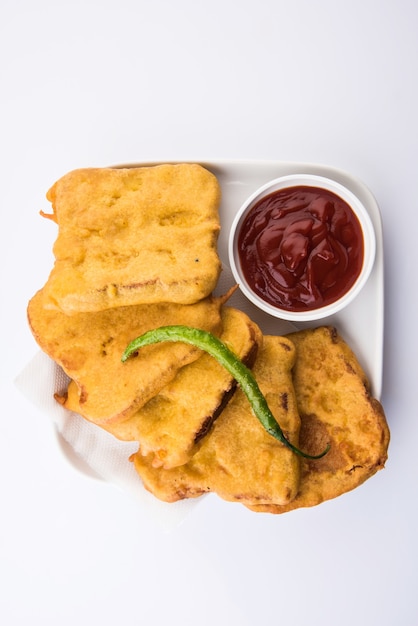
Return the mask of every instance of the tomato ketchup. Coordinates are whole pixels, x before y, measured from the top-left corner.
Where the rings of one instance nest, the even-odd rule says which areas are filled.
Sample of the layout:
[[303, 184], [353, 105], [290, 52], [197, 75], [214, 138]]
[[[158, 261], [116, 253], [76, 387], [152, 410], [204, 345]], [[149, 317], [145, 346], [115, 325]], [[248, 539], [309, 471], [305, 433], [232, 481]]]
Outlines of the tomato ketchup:
[[334, 302], [350, 289], [361, 272], [364, 255], [362, 230], [359, 221], [347, 202], [331, 191], [307, 186], [297, 186], [276, 191], [259, 200], [251, 209], [242, 224], [238, 238], [238, 252], [243, 273], [249, 285], [257, 295], [269, 303], [285, 310], [298, 312], [322, 307]]

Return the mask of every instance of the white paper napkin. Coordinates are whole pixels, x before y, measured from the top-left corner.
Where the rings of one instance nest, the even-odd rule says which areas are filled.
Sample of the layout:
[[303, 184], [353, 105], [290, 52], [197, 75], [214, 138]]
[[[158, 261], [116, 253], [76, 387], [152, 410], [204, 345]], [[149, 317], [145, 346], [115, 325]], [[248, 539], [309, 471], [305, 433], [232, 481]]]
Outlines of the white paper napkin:
[[129, 459], [130, 454], [137, 451], [139, 445], [135, 442], [121, 442], [107, 432], [76, 414], [65, 409], [54, 398], [54, 393], [66, 389], [68, 379], [62, 370], [44, 353], [39, 352], [27, 365], [15, 380], [15, 384], [22, 394], [42, 412], [54, 424], [62, 451], [73, 466], [88, 476], [99, 478], [114, 484], [135, 498], [143, 509], [163, 530], [170, 530], [180, 524], [195, 506], [199, 504], [199, 499], [186, 500], [171, 504], [161, 502], [145, 490], [138, 475]]

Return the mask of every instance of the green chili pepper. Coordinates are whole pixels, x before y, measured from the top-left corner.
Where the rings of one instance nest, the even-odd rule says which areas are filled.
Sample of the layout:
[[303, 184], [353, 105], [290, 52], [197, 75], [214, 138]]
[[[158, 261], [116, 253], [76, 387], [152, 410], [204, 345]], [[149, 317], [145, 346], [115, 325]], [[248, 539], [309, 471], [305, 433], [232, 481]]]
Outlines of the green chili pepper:
[[320, 455], [310, 455], [300, 450], [287, 440], [283, 432], [274, 417], [252, 373], [230, 349], [216, 337], [207, 331], [181, 325], [173, 325], [158, 328], [147, 332], [130, 342], [122, 356], [123, 363], [142, 347], [155, 343], [168, 341], [173, 342], [184, 342], [195, 346], [213, 356], [236, 380], [249, 401], [254, 413], [269, 434], [281, 442], [295, 453], [305, 458], [312, 459], [318, 459], [324, 456], [329, 450], [329, 444]]

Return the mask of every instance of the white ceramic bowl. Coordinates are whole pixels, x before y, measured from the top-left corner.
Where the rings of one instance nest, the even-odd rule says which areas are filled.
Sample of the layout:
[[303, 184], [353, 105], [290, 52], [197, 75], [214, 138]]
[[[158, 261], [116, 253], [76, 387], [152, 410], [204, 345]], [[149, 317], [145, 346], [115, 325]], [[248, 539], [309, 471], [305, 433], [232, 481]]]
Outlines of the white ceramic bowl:
[[[321, 176], [313, 175], [294, 174], [274, 179], [257, 190], [243, 203], [236, 215], [232, 224], [228, 244], [228, 251], [230, 267], [235, 279], [244, 295], [254, 304], [265, 312], [277, 318], [292, 321], [315, 321], [333, 315], [348, 305], [359, 293], [367, 281], [374, 263], [376, 247], [376, 241], [373, 225], [367, 210], [358, 198], [348, 189], [336, 181]], [[278, 190], [302, 186], [313, 187], [333, 192], [348, 204], [358, 219], [362, 230], [364, 250], [362, 268], [353, 285], [336, 301], [325, 306], [297, 312], [286, 310], [271, 304], [256, 294], [248, 284], [243, 273], [238, 252], [238, 235], [245, 219], [253, 207], [264, 197]]]

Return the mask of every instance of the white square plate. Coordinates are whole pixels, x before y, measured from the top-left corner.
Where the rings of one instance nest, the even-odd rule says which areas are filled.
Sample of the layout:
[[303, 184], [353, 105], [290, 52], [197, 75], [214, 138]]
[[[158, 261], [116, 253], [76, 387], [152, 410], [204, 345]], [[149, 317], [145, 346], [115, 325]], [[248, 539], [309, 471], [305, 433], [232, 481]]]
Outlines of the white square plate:
[[[215, 174], [221, 186], [222, 196], [220, 210], [221, 230], [218, 247], [223, 266], [217, 292], [224, 293], [235, 283], [228, 265], [228, 236], [233, 217], [245, 199], [260, 186], [276, 177], [293, 173], [311, 173], [329, 177], [342, 183], [357, 195], [367, 208], [375, 228], [377, 245], [375, 262], [370, 278], [360, 294], [345, 310], [319, 323], [334, 325], [352, 347], [370, 380], [374, 397], [379, 398], [381, 393], [383, 342], [383, 255], [380, 211], [372, 194], [362, 183], [344, 172], [320, 165], [299, 163], [224, 160], [200, 163]], [[66, 410], [54, 400], [53, 394], [66, 388], [67, 378], [61, 369], [44, 354], [40, 352], [15, 381], [23, 394], [49, 416], [55, 425], [62, 452], [73, 466], [87, 475], [101, 478], [132, 493], [144, 508], [167, 527], [177, 523], [197, 504], [197, 500], [167, 504], [159, 501], [144, 490], [129, 459], [130, 454], [136, 451], [138, 444], [134, 442], [120, 442], [106, 432], [77, 415]], [[237, 290], [228, 303], [244, 311], [258, 324], [265, 334], [284, 334], [295, 330], [295, 325], [274, 318], [260, 311]], [[157, 163], [139, 163], [120, 166], [127, 167], [157, 165]], [[308, 327], [307, 322], [298, 327]]]

